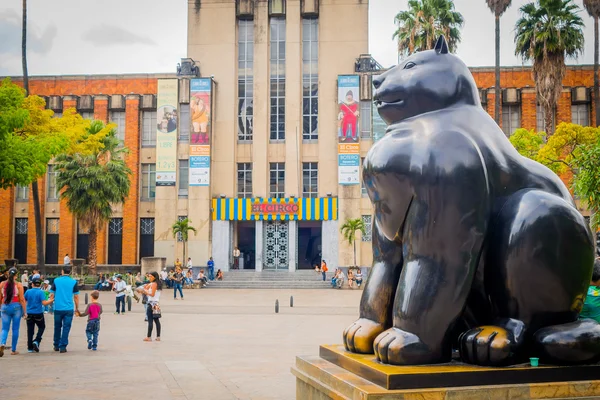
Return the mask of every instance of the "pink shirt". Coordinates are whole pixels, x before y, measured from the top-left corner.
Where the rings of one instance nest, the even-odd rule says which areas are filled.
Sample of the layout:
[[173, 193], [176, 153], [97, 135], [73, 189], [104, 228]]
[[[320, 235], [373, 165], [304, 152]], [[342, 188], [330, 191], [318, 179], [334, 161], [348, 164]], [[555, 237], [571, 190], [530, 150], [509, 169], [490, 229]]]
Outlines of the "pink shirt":
[[88, 320], [99, 319], [101, 314], [102, 314], [102, 305], [98, 303], [91, 303], [87, 305], [85, 312], [80, 314], [83, 318], [83, 316], [88, 316]]

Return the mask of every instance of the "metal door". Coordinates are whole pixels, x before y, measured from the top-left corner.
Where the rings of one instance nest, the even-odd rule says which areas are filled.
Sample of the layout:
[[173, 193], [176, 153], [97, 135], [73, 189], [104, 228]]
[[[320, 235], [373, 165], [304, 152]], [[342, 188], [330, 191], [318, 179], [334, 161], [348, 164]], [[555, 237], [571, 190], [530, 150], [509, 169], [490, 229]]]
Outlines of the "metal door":
[[141, 218], [140, 223], [140, 264], [143, 257], [154, 257], [154, 240], [155, 222], [154, 218]]
[[89, 229], [82, 224], [78, 222], [77, 227], [77, 239], [76, 254], [76, 258], [84, 259], [86, 264], [89, 262]]
[[27, 245], [28, 223], [28, 218], [16, 218], [15, 223], [15, 237], [14, 258], [17, 259], [19, 264], [27, 264]]
[[108, 252], [108, 264], [122, 264], [122, 247], [123, 225], [123, 218], [112, 218], [109, 223]]
[[288, 225], [287, 221], [265, 221], [264, 226], [264, 269], [289, 269], [289, 259], [288, 255], [289, 251], [289, 238]]
[[59, 218], [47, 218], [46, 221], [46, 235], [45, 258], [45, 264], [58, 264], [58, 259], [59, 231]]

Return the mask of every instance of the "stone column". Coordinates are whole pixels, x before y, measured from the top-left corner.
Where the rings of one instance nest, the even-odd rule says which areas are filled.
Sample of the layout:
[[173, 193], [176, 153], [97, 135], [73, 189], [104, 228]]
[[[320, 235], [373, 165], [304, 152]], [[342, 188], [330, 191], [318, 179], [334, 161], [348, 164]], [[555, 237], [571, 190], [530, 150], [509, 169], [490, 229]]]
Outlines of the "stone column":
[[289, 268], [289, 272], [295, 272], [297, 268], [297, 247], [298, 241], [297, 236], [298, 232], [297, 228], [298, 224], [297, 221], [288, 221], [288, 230], [289, 244], [288, 248]]
[[322, 259], [326, 261], [328, 266], [328, 270], [332, 271], [339, 266], [338, 253], [338, 220], [333, 220], [329, 221], [322, 221]]
[[229, 271], [229, 256], [232, 250], [231, 248], [232, 242], [230, 226], [230, 221], [213, 221], [212, 232], [212, 256], [215, 263], [215, 274], [218, 269], [225, 271]]
[[161, 273], [159, 272], [166, 267], [166, 257], [143, 257], [141, 260], [141, 275], [144, 276], [148, 273], [153, 272]]
[[263, 270], [263, 230], [264, 222], [261, 220], [257, 220], [255, 228], [255, 271], [259, 272]]

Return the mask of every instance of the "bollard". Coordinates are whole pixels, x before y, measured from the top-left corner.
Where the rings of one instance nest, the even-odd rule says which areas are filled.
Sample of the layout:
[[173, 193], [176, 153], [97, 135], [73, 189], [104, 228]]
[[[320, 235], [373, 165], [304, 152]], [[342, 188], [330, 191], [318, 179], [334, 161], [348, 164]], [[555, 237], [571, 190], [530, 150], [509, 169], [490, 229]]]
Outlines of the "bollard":
[[85, 303], [87, 306], [88, 302], [88, 293], [85, 293]]
[[127, 303], [128, 311], [130, 312], [132, 308], [132, 298], [129, 296], [127, 296]]
[[293, 307], [294, 301], [293, 296], [290, 296], [290, 307]]
[[275, 303], [275, 313], [278, 313], [279, 311], [279, 303], [278, 298]]

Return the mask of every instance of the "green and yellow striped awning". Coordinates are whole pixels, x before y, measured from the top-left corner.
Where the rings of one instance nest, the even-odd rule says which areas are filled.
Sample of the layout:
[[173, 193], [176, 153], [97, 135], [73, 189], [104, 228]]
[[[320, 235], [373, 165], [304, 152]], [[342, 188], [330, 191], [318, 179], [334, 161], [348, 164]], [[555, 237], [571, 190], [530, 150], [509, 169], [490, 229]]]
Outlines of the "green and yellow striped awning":
[[328, 220], [337, 220], [338, 216], [338, 197], [323, 197], [321, 198], [216, 198], [212, 199], [212, 220], [236, 220], [241, 221], [264, 220], [303, 220], [307, 221]]

